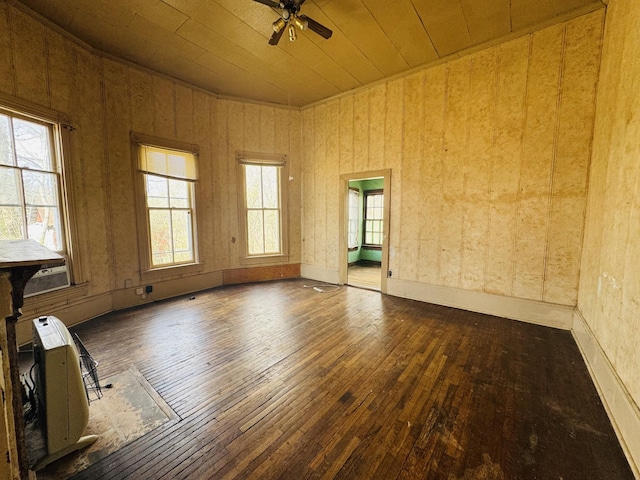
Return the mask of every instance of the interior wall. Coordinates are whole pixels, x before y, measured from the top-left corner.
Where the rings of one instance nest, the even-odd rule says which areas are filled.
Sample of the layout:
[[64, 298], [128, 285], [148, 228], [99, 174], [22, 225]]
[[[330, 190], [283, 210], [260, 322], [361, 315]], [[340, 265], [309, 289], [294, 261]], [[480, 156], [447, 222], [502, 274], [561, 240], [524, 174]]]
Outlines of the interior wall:
[[385, 168], [392, 168], [389, 267], [396, 279], [572, 306], [576, 306], [590, 155], [604, 11], [598, 11], [422, 71], [302, 109], [303, 217], [303, 265], [338, 271], [338, 190], [340, 174]]
[[[39, 297], [42, 313], [62, 312], [61, 319], [73, 323], [118, 307], [129, 306], [148, 301], [135, 294], [135, 287], [141, 285], [134, 190], [134, 167], [130, 139], [131, 131], [198, 145], [201, 150], [198, 160], [200, 201], [197, 205], [201, 238], [200, 252], [205, 268], [198, 276], [183, 278], [168, 276], [158, 279], [155, 291], [160, 298], [218, 285], [222, 282], [222, 271], [239, 268], [238, 214], [236, 150], [287, 154], [290, 163], [289, 220], [290, 263], [300, 263], [300, 111], [270, 105], [251, 103], [221, 98], [123, 62], [104, 57], [53, 29], [4, 0], [0, 1], [0, 93], [70, 115], [73, 128], [69, 154], [73, 179], [74, 202], [77, 210], [76, 225], [80, 242], [73, 247], [79, 252], [87, 286], [82, 298], [64, 298], [55, 303]], [[38, 311], [27, 298], [20, 341], [31, 338], [27, 320]]]
[[[611, 0], [608, 6], [598, 98], [583, 256], [578, 305], [578, 309], [617, 376], [632, 399], [637, 418], [640, 419], [640, 297], [640, 59], [640, 0]], [[640, 448], [636, 443], [636, 460], [640, 462]]]

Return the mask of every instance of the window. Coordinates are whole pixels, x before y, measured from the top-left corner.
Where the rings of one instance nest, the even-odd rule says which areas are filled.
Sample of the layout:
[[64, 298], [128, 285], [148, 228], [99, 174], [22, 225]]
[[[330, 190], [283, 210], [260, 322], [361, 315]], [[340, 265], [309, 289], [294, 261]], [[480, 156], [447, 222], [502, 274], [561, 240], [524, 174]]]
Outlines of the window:
[[358, 230], [360, 223], [360, 193], [358, 189], [350, 188], [348, 197], [349, 203], [348, 238], [348, 248], [353, 249], [359, 247], [358, 236]]
[[364, 244], [374, 246], [381, 246], [383, 242], [383, 223], [384, 201], [383, 190], [371, 190], [364, 192]]
[[195, 212], [195, 183], [197, 179], [197, 168], [195, 155], [193, 151], [180, 150], [147, 144], [138, 144], [138, 169], [143, 179], [146, 233], [146, 245], [148, 253], [148, 262], [142, 270], [149, 270], [197, 263], [197, 252]]
[[242, 240], [244, 251], [242, 257], [246, 260], [268, 261], [268, 257], [278, 260], [287, 255], [286, 228], [286, 211], [285, 192], [286, 164], [284, 155], [251, 154], [246, 152], [238, 152], [237, 156], [239, 163], [241, 218]]
[[56, 135], [55, 125], [31, 118], [0, 110], [0, 239], [32, 239], [54, 251], [66, 254], [66, 245], [61, 204], [62, 182], [60, 164], [54, 146], [59, 140]]

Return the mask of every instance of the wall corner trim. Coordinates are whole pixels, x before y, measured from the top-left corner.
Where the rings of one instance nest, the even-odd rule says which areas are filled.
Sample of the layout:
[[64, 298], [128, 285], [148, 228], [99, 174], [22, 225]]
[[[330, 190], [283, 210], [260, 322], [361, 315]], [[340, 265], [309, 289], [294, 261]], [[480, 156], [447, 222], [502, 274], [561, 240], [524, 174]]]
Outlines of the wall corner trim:
[[574, 314], [572, 333], [584, 360], [620, 443], [635, 477], [640, 479], [640, 410], [625, 387], [585, 319], [581, 311], [576, 307]]

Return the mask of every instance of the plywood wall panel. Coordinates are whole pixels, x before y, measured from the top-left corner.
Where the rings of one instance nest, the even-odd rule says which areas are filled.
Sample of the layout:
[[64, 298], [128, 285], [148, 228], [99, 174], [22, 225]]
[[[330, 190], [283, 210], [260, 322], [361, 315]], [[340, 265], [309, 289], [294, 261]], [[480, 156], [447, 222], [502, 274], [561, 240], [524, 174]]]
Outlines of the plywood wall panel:
[[238, 241], [237, 235], [231, 231], [229, 216], [234, 214], [233, 209], [228, 207], [231, 200], [230, 192], [224, 187], [237, 179], [237, 173], [230, 177], [232, 172], [228, 167], [228, 157], [234, 153], [230, 152], [228, 139], [229, 121], [229, 101], [216, 100], [216, 123], [219, 134], [216, 138], [217, 144], [217, 156], [214, 160], [214, 172], [213, 185], [217, 200], [214, 204], [214, 217], [216, 221], [216, 233], [214, 240], [216, 255], [216, 269], [228, 268], [231, 264], [231, 249], [232, 241]]
[[[258, 121], [259, 123], [258, 135], [259, 141], [259, 151], [267, 153], [284, 153], [289, 149], [280, 151], [275, 149], [275, 131], [276, 127], [275, 112], [275, 108], [268, 106], [262, 106], [259, 111], [259, 117]], [[286, 131], [282, 133], [286, 135]]]
[[[568, 22], [566, 27], [562, 81], [563, 97], [559, 107], [557, 153], [554, 165], [551, 202], [552, 206], [549, 229], [547, 270], [545, 274], [544, 300], [556, 303], [561, 299], [569, 298], [573, 302], [577, 302], [578, 277], [583, 235], [583, 227], [589, 164], [591, 152], [592, 130], [590, 126], [593, 121], [595, 110], [595, 95], [596, 83], [594, 79], [598, 71], [599, 57], [598, 50], [602, 21], [598, 14]], [[591, 43], [592, 48], [580, 48]], [[559, 276], [558, 272], [570, 272]]]
[[[132, 271], [139, 271], [140, 265], [138, 257], [138, 237], [129, 233], [136, 231], [135, 203], [131, 194], [134, 188], [132, 173], [134, 169], [130, 143], [128, 139], [129, 133], [130, 105], [127, 79], [127, 68], [121, 64], [104, 58], [102, 64], [104, 83], [104, 101], [106, 136], [106, 150], [109, 208], [104, 210], [111, 212], [111, 238], [114, 257], [111, 261], [114, 275], [112, 289], [124, 289], [126, 279], [130, 279]], [[95, 222], [101, 222], [98, 217]], [[94, 227], [99, 228], [97, 223]]]
[[496, 134], [493, 152], [493, 168], [491, 174], [491, 202], [489, 251], [487, 258], [487, 292], [511, 296], [513, 288], [513, 273], [515, 258], [515, 245], [517, 210], [519, 194], [522, 157], [521, 133], [523, 127], [526, 92], [529, 40], [526, 36], [498, 46], [498, 60], [500, 68], [498, 79], [496, 113]]
[[303, 182], [302, 191], [304, 196], [303, 205], [303, 255], [302, 259], [303, 263], [315, 265], [315, 243], [314, 239], [315, 219], [314, 215], [315, 213], [315, 181], [314, 177], [315, 167], [315, 109], [308, 109], [303, 112], [302, 119], [302, 168]]
[[369, 136], [368, 161], [368, 169], [372, 171], [382, 169], [384, 165], [384, 154], [386, 102], [386, 84], [383, 84], [371, 90], [369, 98]]
[[215, 264], [214, 234], [214, 216], [211, 208], [206, 206], [212, 206], [217, 199], [215, 198], [212, 179], [214, 174], [213, 155], [213, 145], [215, 138], [215, 125], [211, 125], [212, 116], [211, 96], [199, 91], [193, 91], [192, 96], [192, 106], [193, 142], [199, 146], [199, 154], [197, 158], [198, 170], [198, 181], [196, 187], [198, 191], [198, 196], [196, 200], [197, 218], [196, 226], [199, 233], [201, 241], [198, 245], [199, 259], [211, 270]]
[[353, 96], [349, 96], [340, 98], [340, 129], [339, 133], [340, 151], [339, 153], [340, 167], [339, 171], [341, 174], [354, 172], [354, 152], [353, 148], [354, 126], [354, 115]]
[[9, 28], [12, 9], [6, 2], [0, 2], [0, 32], [5, 32], [5, 34], [0, 36], [0, 56], [3, 60], [0, 64], [0, 91], [15, 95], [15, 78], [14, 61], [13, 54], [11, 29]]
[[[326, 205], [326, 219], [327, 225], [325, 242], [326, 240], [327, 267], [334, 270], [338, 270], [338, 262], [339, 226], [339, 222], [335, 221], [340, 216], [339, 207], [339, 202], [331, 201], [333, 199], [339, 199], [340, 191], [340, 182], [334, 177], [330, 175], [326, 175], [326, 184], [325, 186], [327, 198]], [[340, 102], [336, 100], [327, 104], [326, 119], [326, 137], [325, 152], [326, 172], [338, 172], [340, 168], [339, 153], [339, 136]]]
[[446, 118], [444, 138], [445, 153], [443, 163], [442, 180], [442, 199], [439, 220], [439, 230], [440, 234], [439, 245], [439, 277], [438, 284], [458, 286], [462, 263], [462, 244], [464, 201], [464, 165], [467, 160], [468, 134], [468, 114], [471, 58], [467, 57], [450, 63], [446, 95]]
[[78, 80], [74, 66], [75, 62], [75, 49], [68, 48], [67, 40], [57, 34], [49, 34], [46, 36], [47, 54], [47, 63], [49, 66], [49, 88], [50, 92], [49, 101], [51, 108], [61, 111], [68, 112], [71, 108], [71, 102], [76, 100], [75, 96], [77, 91], [76, 83]]
[[193, 90], [177, 83], [175, 86], [175, 133], [176, 139], [183, 141], [186, 140], [190, 143], [193, 143], [194, 135], [194, 119], [193, 96]]
[[153, 76], [152, 80], [154, 100], [154, 134], [160, 137], [174, 139], [176, 135], [176, 131], [175, 96], [175, 84], [171, 81], [161, 77]]
[[533, 34], [530, 38], [526, 109], [526, 121], [523, 134], [523, 159], [521, 169], [516, 246], [516, 251], [513, 292], [517, 297], [542, 300], [546, 254], [552, 172], [552, 168], [556, 153], [557, 136], [556, 130], [563, 47], [564, 27], [560, 25]]
[[413, 281], [417, 281], [419, 273], [417, 263], [414, 259], [419, 250], [420, 227], [423, 222], [424, 203], [420, 197], [421, 167], [423, 160], [423, 149], [422, 134], [424, 127], [424, 72], [405, 77], [403, 92], [404, 115], [403, 120], [403, 134], [402, 181], [401, 200], [402, 208], [399, 228], [402, 241], [400, 248], [400, 258], [398, 275]]
[[404, 95], [404, 79], [398, 79], [387, 84], [386, 105], [385, 150], [385, 168], [392, 169], [391, 182], [390, 214], [389, 239], [389, 268], [393, 275], [399, 275], [398, 253], [394, 247], [400, 244], [402, 208], [401, 196], [402, 170], [403, 144], [403, 116], [404, 108], [402, 100]]
[[420, 193], [422, 213], [420, 229], [420, 251], [418, 272], [418, 280], [425, 283], [434, 284], [438, 283], [439, 259], [439, 223], [434, 223], [439, 217], [442, 206], [443, 184], [443, 160], [445, 155], [444, 144], [444, 127], [446, 112], [445, 102], [448, 72], [448, 66], [445, 65], [425, 71], [424, 83], [425, 87], [424, 104], [423, 156], [420, 175], [422, 179], [420, 187]]
[[462, 262], [460, 278], [460, 287], [473, 290], [482, 290], [484, 286], [484, 276], [488, 243], [489, 204], [491, 180], [491, 155], [495, 132], [496, 110], [497, 52], [493, 48], [480, 53], [473, 58], [470, 67], [471, 82], [469, 96], [467, 160], [464, 165], [464, 196]]
[[261, 150], [260, 145], [260, 115], [262, 107], [256, 104], [243, 105], [243, 113], [242, 126], [243, 134], [242, 143], [245, 147], [248, 150], [257, 152]]
[[369, 101], [369, 91], [366, 90], [354, 95], [353, 106], [353, 167], [355, 172], [365, 171], [369, 170], [368, 162], [369, 154], [369, 143], [370, 139], [369, 132], [370, 108]]
[[16, 84], [15, 85], [15, 93], [18, 97], [31, 100], [45, 106], [49, 106], [49, 90], [47, 64], [46, 42], [44, 26], [20, 10], [11, 7], [10, 17], [11, 23], [11, 35]]
[[322, 265], [327, 265], [327, 250], [328, 246], [327, 239], [327, 183], [332, 180], [328, 175], [326, 152], [327, 118], [327, 107], [325, 103], [314, 108], [316, 121], [315, 128], [315, 141], [313, 146], [315, 159], [313, 174], [314, 182], [314, 193], [316, 200], [313, 216], [314, 216], [314, 228], [315, 260]]
[[[220, 158], [225, 166], [225, 177], [227, 182], [223, 190], [225, 196], [224, 204], [229, 206], [236, 205], [236, 208], [229, 208], [225, 218], [227, 222], [227, 230], [231, 241], [231, 237], [238, 237], [239, 233], [239, 222], [244, 220], [239, 219], [238, 202], [238, 183], [237, 162], [235, 156], [237, 150], [250, 150], [251, 145], [246, 145], [244, 142], [246, 138], [245, 133], [245, 104], [235, 101], [228, 101], [229, 107], [227, 116], [228, 148], [226, 156]], [[224, 268], [232, 268], [240, 266], [240, 260], [241, 251], [240, 242], [236, 240], [230, 244], [230, 251], [229, 264]]]
[[129, 89], [129, 100], [131, 104], [131, 115], [132, 129], [136, 132], [151, 135], [154, 133], [154, 107], [153, 84], [153, 79], [152, 75], [133, 67], [128, 69]]

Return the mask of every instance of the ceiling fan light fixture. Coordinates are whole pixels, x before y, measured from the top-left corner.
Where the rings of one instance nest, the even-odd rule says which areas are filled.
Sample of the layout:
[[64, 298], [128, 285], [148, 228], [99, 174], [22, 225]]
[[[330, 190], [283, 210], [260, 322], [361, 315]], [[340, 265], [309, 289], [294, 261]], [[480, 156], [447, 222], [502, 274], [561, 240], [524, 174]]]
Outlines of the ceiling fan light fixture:
[[298, 27], [301, 30], [305, 30], [308, 26], [308, 21], [302, 19], [296, 15], [296, 16], [293, 17], [293, 22], [297, 28]]
[[291, 42], [295, 41], [297, 37], [296, 34], [295, 28], [293, 24], [289, 24], [288, 31], [289, 35], [289, 39]]
[[280, 18], [274, 22], [273, 25], [273, 30], [277, 33], [279, 33], [286, 25], [286, 21], [281, 18]]

